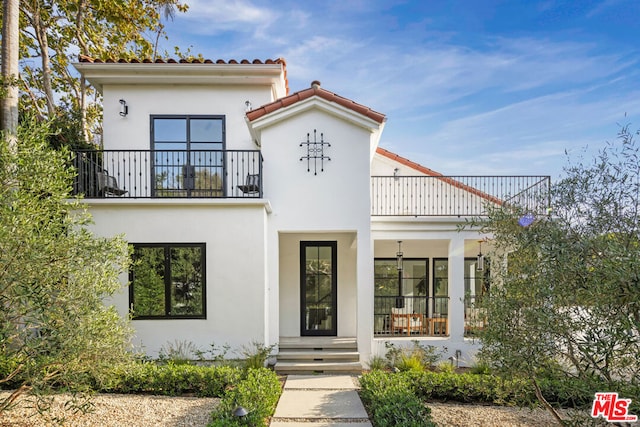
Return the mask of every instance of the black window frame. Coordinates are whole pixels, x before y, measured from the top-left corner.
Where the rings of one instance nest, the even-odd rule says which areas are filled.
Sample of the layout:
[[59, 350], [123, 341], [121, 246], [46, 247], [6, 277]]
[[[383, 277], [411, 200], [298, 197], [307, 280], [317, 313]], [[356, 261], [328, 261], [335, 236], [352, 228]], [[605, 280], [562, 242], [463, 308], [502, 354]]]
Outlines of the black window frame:
[[[183, 119], [186, 123], [186, 132], [185, 151], [186, 167], [190, 166], [191, 153], [198, 150], [192, 150], [191, 144], [202, 144], [202, 141], [191, 141], [191, 130], [190, 121], [208, 119], [220, 120], [221, 124], [221, 141], [212, 143], [221, 145], [220, 151], [222, 164], [221, 185], [221, 193], [218, 197], [226, 197], [227, 193], [227, 186], [226, 177], [227, 173], [226, 160], [226, 115], [214, 114], [205, 114], [201, 115], [195, 114], [151, 114], [149, 124], [150, 148], [153, 153], [157, 151], [161, 152], [164, 150], [156, 148], [156, 143], [169, 143], [174, 141], [156, 141], [154, 120], [159, 119], [172, 119], [170, 120]], [[155, 155], [151, 157], [152, 166], [150, 171], [152, 187], [151, 192], [153, 196], [157, 196], [167, 190], [156, 187], [156, 172]], [[210, 197], [208, 196], [194, 196], [192, 193], [196, 194], [199, 189], [191, 188], [186, 188], [187, 197]], [[173, 197], [180, 192], [174, 190], [170, 190], [165, 197]], [[218, 151], [216, 148], [211, 151]], [[215, 189], [210, 190], [215, 192]]]
[[[140, 247], [149, 248], [164, 248], [164, 265], [165, 271], [170, 270], [169, 263], [170, 252], [172, 248], [200, 248], [200, 262], [202, 286], [202, 314], [193, 314], [179, 315], [171, 314], [171, 276], [164, 275], [164, 290], [165, 312], [163, 315], [135, 315], [135, 280], [133, 268], [129, 268], [129, 309], [132, 320], [158, 320], [167, 319], [171, 320], [182, 319], [207, 319], [207, 288], [206, 247], [206, 243], [129, 243], [135, 255], [135, 249]], [[135, 263], [135, 256], [133, 260]]]
[[[424, 263], [425, 269], [425, 275], [424, 294], [416, 296], [415, 292], [411, 295], [407, 295], [407, 282], [418, 279], [417, 277], [404, 277], [405, 268], [401, 272], [397, 270], [397, 258], [379, 257], [374, 259], [374, 298], [391, 299], [396, 299], [392, 303], [395, 308], [404, 308], [406, 299], [410, 297], [413, 302], [414, 312], [416, 308], [416, 302], [418, 302], [417, 307], [423, 306], [426, 315], [428, 312], [428, 305], [431, 298], [430, 292], [429, 281], [430, 271], [431, 267], [430, 258], [413, 257], [411, 258], [404, 258], [403, 263], [418, 262]], [[389, 280], [394, 278], [398, 284], [395, 294], [391, 295], [378, 295], [376, 292], [378, 280]], [[382, 261], [387, 262], [395, 266], [395, 273], [391, 276], [380, 276], [376, 274], [375, 269], [377, 261]], [[387, 314], [388, 303], [383, 302], [381, 307], [374, 308], [374, 314], [380, 315]], [[420, 299], [424, 299], [424, 303], [420, 303]]]
[[[432, 312], [435, 314], [443, 315], [447, 317], [449, 313], [448, 307], [448, 303], [450, 296], [449, 290], [450, 290], [449, 276], [448, 274], [450, 266], [450, 260], [446, 257], [434, 257], [432, 260], [432, 284], [431, 295], [433, 299], [432, 302]], [[447, 277], [436, 277], [437, 271], [436, 263], [441, 261], [446, 261], [447, 271]], [[436, 291], [439, 284], [443, 279], [446, 283], [446, 288], [447, 292], [446, 295], [438, 295]], [[441, 303], [440, 298], [445, 301]]]

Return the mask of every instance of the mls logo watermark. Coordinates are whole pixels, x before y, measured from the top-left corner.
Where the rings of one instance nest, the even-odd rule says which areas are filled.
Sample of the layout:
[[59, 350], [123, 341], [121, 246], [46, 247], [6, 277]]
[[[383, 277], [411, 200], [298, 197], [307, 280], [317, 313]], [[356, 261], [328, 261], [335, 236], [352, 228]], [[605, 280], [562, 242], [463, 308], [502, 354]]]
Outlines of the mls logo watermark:
[[618, 422], [622, 421], [631, 422], [636, 422], [638, 419], [637, 415], [628, 414], [628, 408], [631, 403], [631, 399], [618, 398], [618, 393], [614, 392], [606, 392], [604, 393], [596, 393], [592, 408], [591, 415], [594, 418], [601, 416], [608, 422]]

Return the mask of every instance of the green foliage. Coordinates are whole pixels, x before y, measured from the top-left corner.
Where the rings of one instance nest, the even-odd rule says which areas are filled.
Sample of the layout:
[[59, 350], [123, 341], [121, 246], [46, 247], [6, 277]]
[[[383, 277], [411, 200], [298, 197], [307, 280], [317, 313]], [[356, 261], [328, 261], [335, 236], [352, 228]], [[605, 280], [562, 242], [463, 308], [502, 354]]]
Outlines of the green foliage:
[[175, 364], [187, 364], [194, 360], [198, 353], [198, 349], [193, 342], [185, 340], [174, 340], [173, 342], [169, 342], [162, 346], [159, 352], [159, 356], [158, 357], [160, 361], [169, 361]]
[[371, 356], [369, 363], [369, 369], [372, 370], [383, 370], [387, 368], [387, 359], [384, 357], [375, 355], [377, 356]]
[[[268, 418], [273, 414], [281, 393], [281, 386], [277, 376], [274, 372], [264, 368], [250, 369], [245, 371], [245, 377], [236, 386], [231, 388], [222, 399], [219, 405], [212, 414], [212, 420], [207, 427], [252, 426], [268, 426]], [[239, 406], [244, 407], [248, 412], [247, 416], [240, 418], [233, 417], [233, 410]]]
[[243, 346], [241, 350], [244, 361], [244, 365], [246, 369], [257, 369], [265, 367], [266, 362], [272, 351], [275, 348], [276, 344], [266, 346], [260, 342], [252, 341], [249, 346]]
[[432, 368], [437, 362], [446, 350], [446, 348], [441, 348], [429, 345], [425, 346], [416, 340], [412, 340], [412, 347], [398, 347], [393, 343], [385, 342], [385, 347], [387, 350], [385, 356], [388, 362], [388, 366], [393, 369], [397, 369], [402, 371], [413, 370], [419, 371]]
[[557, 401], [577, 404], [592, 400], [595, 389], [617, 391], [627, 387], [636, 388], [640, 383], [640, 240], [638, 233], [640, 202], [640, 156], [635, 133], [625, 126], [620, 129], [617, 141], [610, 143], [590, 162], [569, 164], [565, 169], [566, 176], [551, 188], [551, 215], [538, 215], [532, 224], [522, 227], [517, 220], [529, 211], [513, 205], [491, 208], [488, 220], [480, 224], [483, 232], [493, 235], [491, 259], [506, 259], [508, 267], [492, 269], [491, 294], [481, 302], [490, 318], [481, 339], [483, 345], [481, 356], [491, 363], [492, 369], [506, 377], [522, 375], [543, 387], [546, 381], [552, 384], [558, 395], [550, 397]]
[[396, 426], [398, 425], [412, 427], [426, 427], [435, 426], [431, 419], [430, 409], [424, 405], [415, 393], [412, 377], [406, 373], [394, 374], [376, 370], [362, 376], [360, 380], [361, 387], [360, 396], [369, 413], [372, 424], [376, 427]]
[[129, 256], [127, 245], [121, 238], [100, 238], [93, 236], [87, 227], [91, 220], [82, 204], [69, 199], [74, 172], [67, 167], [67, 157], [64, 151], [54, 151], [48, 147], [49, 127], [26, 120], [18, 130], [17, 147], [14, 151], [3, 137], [0, 143], [0, 307], [0, 352], [15, 368], [13, 373], [4, 372], [1, 380], [11, 374], [18, 393], [29, 391], [41, 393], [53, 386], [80, 390], [90, 378], [97, 377], [112, 365], [129, 359], [131, 329], [114, 308], [104, 305], [104, 299], [122, 288], [119, 275], [128, 268]]
[[426, 372], [413, 375], [412, 380], [415, 384], [417, 394], [424, 400], [450, 400], [467, 403], [489, 403], [505, 405], [512, 405], [516, 404], [529, 405], [535, 398], [529, 381], [522, 379], [512, 379], [508, 380], [492, 375], [480, 375], [467, 373], [459, 374], [451, 372]]
[[151, 362], [136, 362], [125, 364], [119, 364], [113, 367], [101, 381], [96, 381], [94, 388], [98, 391], [113, 393], [144, 393], [164, 395], [180, 395], [186, 393], [193, 393], [202, 397], [222, 397], [227, 389], [241, 380], [243, 374], [241, 369], [228, 366], [201, 366], [170, 363], [164, 364], [158, 364]]
[[170, 17], [174, 11], [186, 12], [188, 6], [176, 0], [153, 0], [118, 2], [95, 0], [79, 2], [31, 0], [21, 0], [20, 5], [20, 43], [21, 109], [51, 120], [70, 112], [79, 117], [80, 133], [72, 134], [71, 143], [79, 135], [84, 135], [81, 140], [92, 140], [92, 135], [100, 132], [101, 106], [95, 100], [101, 97], [94, 89], [84, 83], [71, 66], [70, 51], [104, 60], [126, 58], [156, 58], [158, 39], [165, 34], [161, 16]]

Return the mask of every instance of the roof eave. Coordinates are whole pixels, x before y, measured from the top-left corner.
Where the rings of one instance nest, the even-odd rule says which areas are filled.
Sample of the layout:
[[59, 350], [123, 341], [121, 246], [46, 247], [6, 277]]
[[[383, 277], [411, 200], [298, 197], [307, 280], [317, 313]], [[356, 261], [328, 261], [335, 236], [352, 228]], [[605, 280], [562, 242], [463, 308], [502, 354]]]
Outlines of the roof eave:
[[283, 65], [279, 63], [269, 64], [229, 64], [177, 63], [97, 63], [77, 62], [72, 65], [95, 87], [102, 93], [104, 85], [127, 84], [145, 85], [162, 84], [220, 84], [271, 85], [275, 93], [286, 96], [286, 84]]

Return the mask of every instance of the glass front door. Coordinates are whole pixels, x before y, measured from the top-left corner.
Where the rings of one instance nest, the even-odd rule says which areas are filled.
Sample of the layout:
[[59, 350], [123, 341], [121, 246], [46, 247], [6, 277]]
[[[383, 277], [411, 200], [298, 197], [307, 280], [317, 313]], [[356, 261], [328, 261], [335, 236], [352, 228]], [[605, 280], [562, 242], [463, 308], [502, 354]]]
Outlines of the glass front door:
[[337, 336], [337, 241], [319, 242], [300, 242], [301, 302], [301, 336]]

